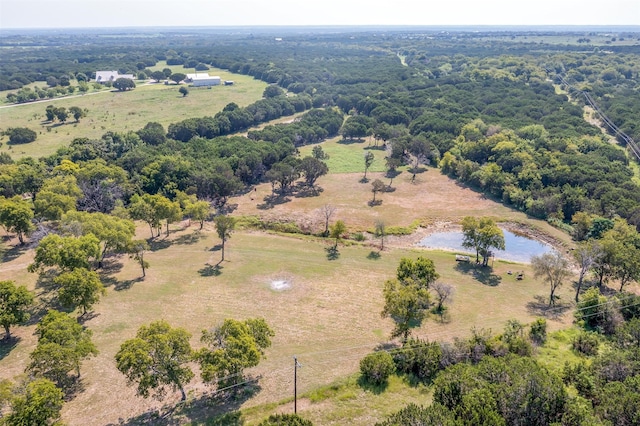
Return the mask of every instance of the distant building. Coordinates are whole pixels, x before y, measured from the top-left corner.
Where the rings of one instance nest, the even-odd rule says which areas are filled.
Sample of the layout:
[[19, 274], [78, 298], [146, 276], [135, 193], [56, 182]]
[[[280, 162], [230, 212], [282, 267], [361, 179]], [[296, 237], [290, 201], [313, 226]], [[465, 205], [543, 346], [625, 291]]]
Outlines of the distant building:
[[134, 80], [134, 75], [130, 74], [121, 74], [117, 71], [96, 71], [96, 82], [99, 83], [104, 84], [108, 82], [113, 82], [119, 78], [124, 78]]
[[212, 86], [221, 85], [221, 78], [218, 76], [211, 76], [206, 73], [196, 73], [194, 74], [187, 74], [187, 79], [186, 77], [185, 82], [190, 83], [195, 87]]

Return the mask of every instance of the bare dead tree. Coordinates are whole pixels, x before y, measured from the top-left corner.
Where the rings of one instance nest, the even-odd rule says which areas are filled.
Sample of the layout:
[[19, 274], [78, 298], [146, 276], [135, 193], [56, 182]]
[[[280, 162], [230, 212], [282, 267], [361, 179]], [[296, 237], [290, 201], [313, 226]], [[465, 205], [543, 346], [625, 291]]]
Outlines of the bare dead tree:
[[430, 287], [435, 293], [437, 301], [436, 311], [442, 315], [444, 308], [445, 303], [450, 302], [454, 292], [454, 288], [452, 285], [440, 282], [436, 282]]
[[325, 226], [323, 234], [325, 237], [329, 235], [329, 223], [331, 219], [331, 218], [335, 213], [338, 209], [334, 206], [329, 204], [326, 204], [321, 207], [321, 214], [322, 214], [325, 221]]

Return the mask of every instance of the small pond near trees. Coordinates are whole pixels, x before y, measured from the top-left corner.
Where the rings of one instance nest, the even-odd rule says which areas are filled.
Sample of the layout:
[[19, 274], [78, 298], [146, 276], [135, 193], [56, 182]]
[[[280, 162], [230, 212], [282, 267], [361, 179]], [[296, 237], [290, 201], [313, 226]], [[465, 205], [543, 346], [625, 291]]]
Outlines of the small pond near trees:
[[[523, 236], [517, 235], [509, 231], [503, 229], [505, 240], [505, 250], [494, 250], [494, 257], [505, 260], [525, 263], [529, 263], [532, 256], [536, 256], [553, 251], [553, 247], [544, 243]], [[475, 255], [475, 251], [462, 247], [463, 235], [462, 231], [447, 231], [434, 233], [429, 235], [418, 242], [418, 246], [439, 249], [449, 250], [458, 252], [469, 253]]]

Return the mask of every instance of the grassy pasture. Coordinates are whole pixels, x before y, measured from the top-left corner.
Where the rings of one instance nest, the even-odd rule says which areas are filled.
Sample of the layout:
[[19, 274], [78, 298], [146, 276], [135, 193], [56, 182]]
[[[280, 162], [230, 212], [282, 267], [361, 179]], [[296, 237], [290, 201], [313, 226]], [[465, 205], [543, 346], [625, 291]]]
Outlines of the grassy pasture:
[[[169, 124], [191, 117], [213, 116], [229, 103], [234, 102], [241, 106], [246, 106], [261, 98], [267, 84], [248, 76], [232, 74], [226, 71], [215, 69], [208, 72], [220, 76], [222, 80], [234, 80], [235, 84], [231, 86], [215, 86], [211, 88], [189, 88], [189, 96], [183, 97], [178, 91], [179, 86], [160, 83], [139, 84], [133, 91], [121, 92], [113, 90], [96, 92], [13, 106], [0, 108], [0, 128], [15, 127], [27, 127], [39, 133], [37, 140], [29, 144], [8, 146], [6, 137], [0, 139], [3, 143], [0, 147], [0, 152], [7, 152], [15, 159], [27, 156], [40, 157], [52, 154], [60, 147], [67, 145], [76, 137], [99, 138], [107, 131], [121, 132], [138, 130], [151, 121], [159, 122], [167, 128]], [[77, 124], [72, 117], [64, 124], [46, 122], [45, 109], [50, 104], [67, 108], [74, 106], [89, 110], [87, 116]], [[180, 66], [180, 72], [188, 72]]]
[[[171, 235], [154, 242], [154, 250], [145, 257], [152, 264], [144, 281], [139, 281], [140, 269], [126, 257], [113, 263], [104, 276], [109, 291], [87, 323], [101, 354], [83, 364], [83, 391], [65, 405], [63, 418], [71, 425], [102, 425], [132, 418], [162, 405], [157, 401], [138, 398], [115, 367], [113, 357], [122, 342], [133, 336], [140, 325], [162, 318], [177, 326], [184, 327], [192, 333], [192, 344], [198, 348], [200, 331], [230, 317], [240, 319], [263, 316], [277, 333], [267, 354], [267, 358], [252, 373], [262, 375], [259, 392], [240, 406], [247, 424], [253, 424], [271, 412], [292, 410], [292, 356], [296, 354], [304, 367], [299, 372], [300, 410], [319, 424], [370, 424], [409, 402], [427, 402], [429, 397], [424, 389], [407, 387], [395, 379], [386, 393], [379, 395], [361, 389], [353, 382], [360, 358], [388, 339], [393, 322], [381, 318], [383, 281], [393, 276], [401, 257], [425, 255], [434, 260], [442, 281], [453, 284], [456, 290], [448, 324], [430, 317], [416, 333], [420, 337], [443, 340], [466, 335], [473, 326], [489, 328], [498, 333], [508, 319], [516, 318], [523, 322], [531, 322], [544, 306], [547, 286], [533, 279], [529, 266], [497, 261], [491, 273], [456, 264], [452, 253], [414, 248], [412, 236], [388, 238], [387, 248], [378, 259], [369, 255], [377, 250], [377, 241], [340, 246], [340, 258], [328, 261], [325, 250], [331, 243], [314, 237], [277, 235], [247, 230], [235, 232], [227, 246], [226, 259], [219, 271], [214, 268], [221, 255], [215, 247], [219, 242], [210, 223], [199, 233], [195, 225], [186, 229], [175, 226]], [[262, 197], [270, 193], [270, 184], [259, 185], [253, 193], [230, 199], [237, 215], [253, 214], [272, 215], [316, 223], [316, 209], [328, 201], [338, 207], [335, 219], [344, 219], [350, 229], [368, 229], [378, 215], [391, 225], [406, 225], [417, 218], [433, 224], [470, 213], [526, 221], [525, 217], [458, 185], [431, 168], [411, 183], [409, 174], [403, 172], [394, 182], [395, 192], [383, 194], [383, 205], [368, 208], [369, 184], [360, 183], [361, 173], [331, 174], [320, 179], [319, 184], [325, 190], [317, 197], [295, 198], [270, 210], [259, 209]], [[20, 340], [15, 347], [1, 354], [1, 379], [19, 376], [28, 362], [28, 354], [35, 348], [34, 324], [13, 330]], [[32, 249], [23, 253], [9, 252], [0, 268], [3, 277], [36, 287], [36, 276], [25, 271], [33, 255]], [[196, 408], [174, 414], [182, 419], [197, 420], [216, 413], [214, 409], [197, 403], [205, 387], [195, 382], [186, 387]], [[550, 329], [560, 329], [572, 320], [568, 310], [550, 321]], [[292, 288], [279, 292], [271, 288], [272, 281], [288, 281]], [[563, 301], [571, 300], [571, 287], [567, 284], [560, 292]], [[508, 270], [524, 270], [526, 279], [518, 282]], [[148, 227], [140, 225], [139, 237], [148, 238]], [[168, 402], [176, 402], [179, 396], [170, 394]], [[321, 396], [334, 391], [336, 398]], [[536, 226], [546, 229], [544, 223], [538, 221]]]

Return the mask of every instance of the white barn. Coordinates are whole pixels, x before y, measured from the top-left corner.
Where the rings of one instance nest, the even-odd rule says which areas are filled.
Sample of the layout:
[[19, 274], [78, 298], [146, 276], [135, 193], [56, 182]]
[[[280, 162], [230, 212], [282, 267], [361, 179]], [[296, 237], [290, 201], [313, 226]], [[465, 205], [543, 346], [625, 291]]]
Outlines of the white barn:
[[221, 78], [218, 76], [211, 76], [206, 73], [198, 73], [194, 74], [187, 74], [186, 82], [192, 83], [194, 87], [212, 86], [221, 85]]
[[96, 71], [96, 82], [103, 84], [109, 82], [113, 82], [119, 78], [124, 78], [134, 80], [134, 76], [131, 74], [121, 74], [117, 71]]

